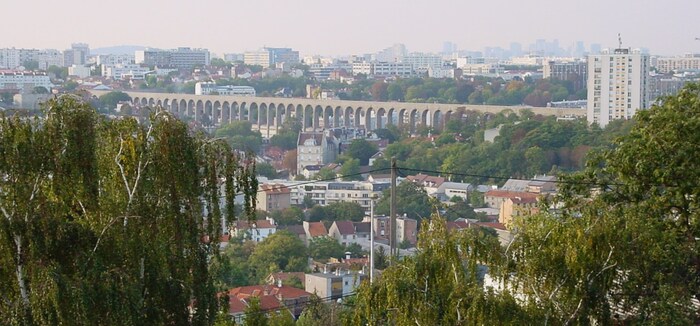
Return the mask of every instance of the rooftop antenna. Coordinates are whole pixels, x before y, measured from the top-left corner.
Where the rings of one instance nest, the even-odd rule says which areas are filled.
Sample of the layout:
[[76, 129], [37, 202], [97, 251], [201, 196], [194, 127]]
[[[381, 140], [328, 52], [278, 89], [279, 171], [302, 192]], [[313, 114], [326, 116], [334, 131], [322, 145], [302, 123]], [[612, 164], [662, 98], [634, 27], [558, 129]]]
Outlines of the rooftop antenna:
[[621, 35], [622, 34], [618, 33], [619, 49], [622, 49], [622, 40]]

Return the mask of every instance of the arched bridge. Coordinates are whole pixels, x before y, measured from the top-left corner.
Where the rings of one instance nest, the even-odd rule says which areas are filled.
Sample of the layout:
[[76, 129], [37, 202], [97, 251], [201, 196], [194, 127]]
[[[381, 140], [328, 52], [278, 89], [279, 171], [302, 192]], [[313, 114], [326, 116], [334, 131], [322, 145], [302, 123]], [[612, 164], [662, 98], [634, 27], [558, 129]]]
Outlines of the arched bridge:
[[[368, 130], [383, 128], [390, 124], [409, 128], [412, 133], [420, 126], [427, 126], [440, 131], [447, 120], [460, 116], [469, 111], [496, 113], [506, 110], [510, 110], [516, 113], [526, 109], [536, 114], [560, 116], [585, 116], [585, 110], [575, 109], [544, 108], [521, 106], [500, 106], [398, 102], [381, 102], [265, 97], [232, 96], [216, 95], [201, 95], [166, 93], [125, 92], [131, 97], [134, 105], [156, 107], [161, 107], [179, 117], [189, 117], [201, 122], [207, 122], [214, 125], [227, 123], [238, 120], [250, 121], [255, 129], [260, 130], [263, 136], [269, 137], [277, 133], [283, 122], [289, 118], [297, 118], [303, 125], [304, 130], [316, 130], [333, 127], [347, 127], [364, 128]], [[100, 96], [108, 91], [90, 91], [93, 95]]]

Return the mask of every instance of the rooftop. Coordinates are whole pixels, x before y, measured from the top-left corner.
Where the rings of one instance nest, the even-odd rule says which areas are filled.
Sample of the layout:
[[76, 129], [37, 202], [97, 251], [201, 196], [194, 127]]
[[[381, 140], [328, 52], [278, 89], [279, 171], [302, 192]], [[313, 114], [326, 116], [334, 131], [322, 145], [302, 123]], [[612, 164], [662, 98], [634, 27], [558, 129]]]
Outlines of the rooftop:
[[356, 233], [354, 225], [352, 221], [335, 221], [334, 223], [336, 226], [338, 230], [341, 235], [352, 235]]

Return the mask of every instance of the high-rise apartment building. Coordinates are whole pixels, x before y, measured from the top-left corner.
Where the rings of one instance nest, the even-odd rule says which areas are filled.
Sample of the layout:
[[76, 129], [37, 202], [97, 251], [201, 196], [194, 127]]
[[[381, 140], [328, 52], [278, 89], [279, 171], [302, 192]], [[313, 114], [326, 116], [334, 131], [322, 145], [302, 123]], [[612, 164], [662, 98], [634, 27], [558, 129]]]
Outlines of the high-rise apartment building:
[[555, 79], [572, 82], [574, 91], [578, 91], [586, 87], [587, 79], [587, 65], [585, 61], [580, 61], [576, 60], [571, 62], [555, 61], [549, 61], [543, 65], [543, 77], [546, 78]]
[[208, 50], [204, 49], [193, 49], [186, 47], [180, 47], [179, 49], [167, 50], [149, 49], [141, 51], [135, 51], [135, 63], [151, 66], [173, 66], [179, 68], [186, 68], [190, 69], [196, 66], [204, 66], [210, 64], [210, 54]]
[[588, 55], [588, 77], [587, 90], [588, 94], [587, 117], [589, 123], [596, 123], [603, 127], [613, 120], [632, 118], [638, 110], [649, 108], [648, 79], [650, 66], [649, 61], [649, 55], [643, 54], [640, 50], [618, 49], [613, 51], [603, 50], [600, 54]]

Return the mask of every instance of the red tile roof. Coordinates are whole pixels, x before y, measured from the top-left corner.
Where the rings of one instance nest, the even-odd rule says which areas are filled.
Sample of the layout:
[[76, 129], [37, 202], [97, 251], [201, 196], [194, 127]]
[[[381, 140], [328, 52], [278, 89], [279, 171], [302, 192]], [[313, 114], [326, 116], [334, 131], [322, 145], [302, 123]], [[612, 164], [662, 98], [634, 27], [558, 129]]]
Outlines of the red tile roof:
[[326, 228], [322, 222], [309, 222], [308, 225], [308, 230], [311, 237], [326, 236], [328, 235], [328, 232]]
[[538, 194], [523, 192], [519, 192], [500, 190], [488, 190], [490, 191], [486, 192], [484, 196], [492, 197], [509, 198], [514, 198], [518, 197], [523, 198], [529, 198], [536, 199], [538, 196]]
[[[270, 275], [275, 283], [279, 280], [283, 282], [284, 282], [293, 278], [297, 278], [298, 279], [303, 283], [301, 284], [305, 284], [305, 273], [303, 272], [280, 272], [278, 273], [273, 273]], [[277, 284], [273, 284], [271, 285], [275, 285]]]
[[470, 226], [468, 222], [463, 220], [459, 220], [461, 221], [450, 221], [446, 223], [446, 226], [448, 230], [460, 230], [469, 228]]
[[259, 191], [263, 191], [267, 194], [282, 194], [289, 193], [291, 192], [290, 188], [282, 184], [263, 184], [259, 186]]
[[351, 235], [355, 234], [355, 230], [353, 222], [349, 221], [335, 221], [334, 223], [336, 226], [338, 230], [341, 235]]
[[507, 230], [507, 229], [504, 224], [493, 222], [478, 222], [477, 225], [485, 227], [503, 230]]
[[311, 296], [311, 294], [303, 290], [289, 286], [283, 285], [279, 287], [275, 285], [254, 285], [250, 286], [239, 287], [230, 289], [228, 293], [231, 298], [235, 297], [238, 298], [247, 298], [253, 296], [263, 296], [272, 295], [284, 300], [302, 298]]
[[257, 220], [252, 222], [244, 221], [236, 221], [235, 226], [235, 228], [240, 230], [252, 228], [275, 228], [275, 225], [272, 224], [271, 221], [267, 220]]
[[445, 178], [441, 177], [426, 175], [419, 173], [420, 174], [408, 176], [407, 179], [413, 182], [418, 183], [422, 185], [427, 185], [435, 187], [439, 187], [444, 181], [445, 183]]

